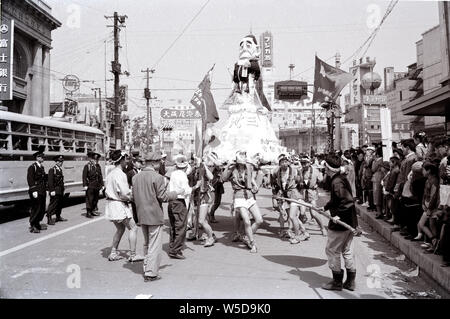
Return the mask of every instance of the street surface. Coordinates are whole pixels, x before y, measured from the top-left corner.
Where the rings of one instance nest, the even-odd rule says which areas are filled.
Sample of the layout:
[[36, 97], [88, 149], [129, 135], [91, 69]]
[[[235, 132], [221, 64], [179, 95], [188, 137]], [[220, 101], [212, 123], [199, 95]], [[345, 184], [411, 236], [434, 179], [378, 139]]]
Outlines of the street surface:
[[[321, 285], [329, 281], [331, 277], [325, 254], [326, 237], [322, 236], [315, 221], [305, 224], [312, 237], [308, 241], [293, 245], [278, 236], [279, 225], [277, 221], [278, 215], [272, 208], [270, 190], [262, 189], [257, 198], [265, 223], [256, 235], [258, 254], [251, 254], [243, 244], [231, 242], [232, 220], [229, 210], [232, 195], [230, 186], [227, 182], [221, 207], [216, 213], [217, 224], [211, 224], [219, 240], [213, 247], [205, 248], [198, 242], [187, 242], [184, 253], [187, 258], [183, 260], [170, 259], [166, 254], [169, 239], [168, 227], [164, 227], [161, 280], [145, 283], [142, 276], [142, 263], [128, 263], [125, 259], [113, 262], [107, 260], [115, 227], [102, 216], [91, 219], [84, 218], [85, 206], [79, 199], [64, 209], [62, 215], [70, 221], [50, 226], [39, 234], [31, 234], [28, 230], [28, 219], [22, 215], [19, 219], [3, 221], [0, 225], [0, 298], [173, 298], [177, 299], [190, 298], [258, 298], [279, 299], [302, 298], [441, 298], [426, 282], [417, 276], [417, 268], [399, 252], [366, 225], [362, 224], [363, 235], [354, 239], [357, 274], [357, 291], [334, 292], [321, 289]], [[124, 257], [129, 249], [126, 232], [119, 247]], [[143, 236], [139, 229], [137, 253], [142, 254]], [[327, 194], [321, 190], [320, 203], [326, 203]], [[99, 211], [103, 211], [105, 200], [99, 202]], [[16, 212], [3, 208], [0, 212], [11, 214]]]

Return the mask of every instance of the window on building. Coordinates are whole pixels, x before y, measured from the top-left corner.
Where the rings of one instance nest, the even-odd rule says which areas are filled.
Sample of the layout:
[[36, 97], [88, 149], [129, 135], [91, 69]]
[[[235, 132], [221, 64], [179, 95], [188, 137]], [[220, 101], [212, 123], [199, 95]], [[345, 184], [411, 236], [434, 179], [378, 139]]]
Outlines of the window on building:
[[25, 52], [21, 46], [17, 43], [15, 43], [14, 45], [14, 49], [13, 70], [13, 75], [23, 79], [27, 78], [26, 77], [27, 72], [28, 68], [28, 63], [27, 58]]

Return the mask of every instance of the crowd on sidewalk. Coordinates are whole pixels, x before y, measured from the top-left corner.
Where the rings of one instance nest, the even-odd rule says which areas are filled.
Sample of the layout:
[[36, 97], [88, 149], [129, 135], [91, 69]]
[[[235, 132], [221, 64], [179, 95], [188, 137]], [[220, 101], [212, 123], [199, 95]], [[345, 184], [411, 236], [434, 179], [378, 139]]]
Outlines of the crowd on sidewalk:
[[344, 162], [349, 182], [354, 190], [357, 202], [375, 214], [376, 218], [394, 226], [393, 231], [399, 231], [402, 236], [411, 241], [420, 241], [425, 253], [433, 253], [443, 256], [443, 266], [450, 266], [450, 231], [449, 227], [450, 205], [450, 138], [437, 138], [429, 142], [424, 132], [417, 132], [412, 139], [406, 139], [397, 144], [393, 143], [393, 156], [387, 161], [383, 161], [383, 148], [380, 144], [373, 147], [365, 145], [358, 149], [346, 151], [341, 155]]

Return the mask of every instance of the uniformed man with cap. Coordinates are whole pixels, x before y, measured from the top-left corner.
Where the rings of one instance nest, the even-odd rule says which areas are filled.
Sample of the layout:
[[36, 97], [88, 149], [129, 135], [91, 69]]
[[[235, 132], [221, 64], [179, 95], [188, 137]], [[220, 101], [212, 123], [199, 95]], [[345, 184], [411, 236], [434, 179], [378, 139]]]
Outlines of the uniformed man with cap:
[[162, 174], [160, 175], [165, 176], [166, 174], [167, 173], [165, 164], [166, 160], [167, 154], [166, 154], [163, 152], [161, 152], [161, 163], [159, 169], [159, 174]]
[[88, 152], [89, 162], [84, 166], [83, 173], [83, 186], [86, 193], [86, 218], [94, 218], [92, 217], [100, 215], [94, 211], [97, 205], [100, 190], [103, 186], [103, 179], [100, 166], [96, 162], [101, 156], [100, 154], [92, 152]]
[[41, 150], [33, 154], [36, 161], [28, 168], [27, 173], [27, 180], [29, 188], [29, 194], [31, 201], [30, 224], [29, 232], [36, 233], [40, 233], [40, 230], [48, 229], [46, 225], [41, 225], [40, 223], [45, 215], [46, 201], [46, 178], [45, 169], [43, 165], [44, 159], [44, 154]]
[[[61, 217], [62, 208], [63, 204], [64, 192], [64, 177], [62, 167], [64, 160], [64, 156], [58, 155], [53, 158], [56, 163], [49, 171], [48, 176], [48, 189], [50, 197], [50, 202], [47, 213], [48, 221], [48, 225], [53, 225], [57, 222], [63, 222], [68, 220]], [[55, 220], [52, 219], [52, 215], [56, 216]]]

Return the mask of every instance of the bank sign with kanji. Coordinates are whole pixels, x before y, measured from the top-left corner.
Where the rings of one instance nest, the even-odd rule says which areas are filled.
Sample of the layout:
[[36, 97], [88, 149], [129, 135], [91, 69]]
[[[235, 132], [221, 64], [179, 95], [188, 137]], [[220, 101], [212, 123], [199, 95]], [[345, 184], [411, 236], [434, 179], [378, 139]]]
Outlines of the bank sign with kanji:
[[12, 100], [13, 96], [12, 92], [13, 90], [13, 76], [12, 72], [13, 66], [13, 53], [14, 41], [13, 37], [14, 31], [14, 20], [10, 20], [2, 16], [0, 27], [0, 100]]
[[201, 119], [201, 115], [199, 111], [195, 110], [196, 109], [189, 110], [167, 109], [165, 108], [161, 110], [160, 115], [161, 119], [167, 120], [172, 119]]

